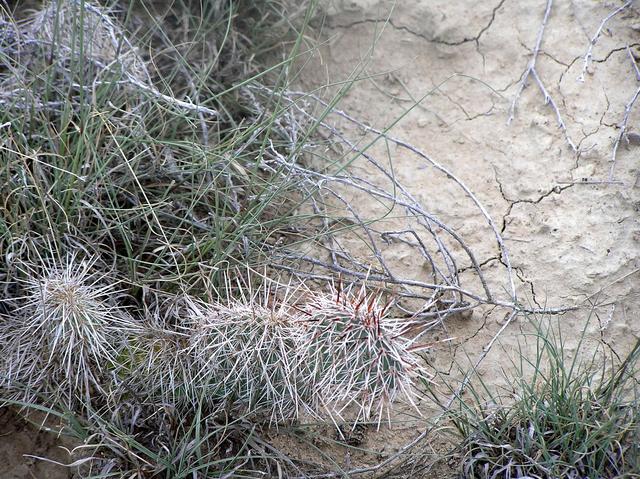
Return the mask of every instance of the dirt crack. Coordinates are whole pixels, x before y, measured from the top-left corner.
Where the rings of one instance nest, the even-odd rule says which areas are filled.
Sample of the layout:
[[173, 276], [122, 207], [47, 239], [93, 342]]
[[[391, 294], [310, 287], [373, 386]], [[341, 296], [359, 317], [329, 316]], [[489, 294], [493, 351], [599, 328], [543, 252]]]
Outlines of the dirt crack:
[[[486, 259], [478, 264], [478, 268], [482, 269], [481, 268], [495, 261], [501, 261], [501, 258], [497, 256], [493, 256]], [[477, 269], [473, 266], [468, 266], [460, 268], [456, 271], [460, 274], [471, 270], [475, 270]]]
[[532, 296], [532, 300], [535, 305], [539, 308], [541, 308], [540, 304], [537, 300], [535, 289], [533, 282], [525, 278], [524, 275], [525, 274], [521, 267], [513, 267], [514, 270], [518, 279], [524, 284], [528, 285]]
[[640, 47], [640, 43], [635, 42], [637, 43], [632, 43], [632, 44], [610, 50], [605, 57], [601, 59], [597, 59], [593, 58], [591, 61], [594, 63], [603, 63], [607, 62], [612, 55], [619, 52], [624, 51], [626, 52], [627, 48], [633, 48]]
[[414, 36], [418, 37], [427, 42], [449, 46], [459, 46], [475, 40], [475, 38], [465, 38], [459, 41], [453, 42], [429, 37], [424, 34], [417, 32], [406, 26], [395, 24], [392, 19], [362, 19], [364, 20], [359, 20], [345, 24], [335, 23], [337, 24], [332, 24], [332, 28], [349, 29], [356, 26], [366, 24], [384, 23], [389, 25], [394, 29], [398, 31], [402, 31]]
[[512, 210], [515, 205], [525, 203], [534, 204], [538, 204], [553, 194], [560, 194], [565, 190], [574, 186], [574, 184], [570, 184], [562, 186], [557, 185], [545, 192], [535, 199], [512, 199], [507, 196], [504, 190], [502, 183], [497, 175], [497, 171], [494, 170], [494, 177], [500, 193], [502, 197], [508, 204], [507, 210], [506, 211], [502, 218], [501, 234], [505, 232], [508, 218], [511, 214]]
[[394, 30], [403, 31], [431, 43], [439, 44], [453, 47], [462, 45], [467, 43], [474, 42], [478, 45], [480, 39], [493, 24], [498, 11], [504, 4], [507, 0], [500, 0], [497, 6], [493, 8], [490, 20], [474, 37], [465, 37], [460, 40], [452, 41], [430, 37], [422, 33], [416, 31], [404, 25], [397, 25], [391, 18], [379, 19], [371, 18], [345, 23], [339, 23], [331, 24], [332, 28], [348, 29], [359, 25], [373, 23], [384, 23], [389, 24]]
[[506, 0], [501, 0], [497, 6], [492, 10], [492, 14], [491, 18], [489, 22], [485, 27], [481, 29], [477, 36], [473, 39], [478, 43], [481, 37], [492, 25], [495, 20], [496, 15], [498, 10], [502, 7]]

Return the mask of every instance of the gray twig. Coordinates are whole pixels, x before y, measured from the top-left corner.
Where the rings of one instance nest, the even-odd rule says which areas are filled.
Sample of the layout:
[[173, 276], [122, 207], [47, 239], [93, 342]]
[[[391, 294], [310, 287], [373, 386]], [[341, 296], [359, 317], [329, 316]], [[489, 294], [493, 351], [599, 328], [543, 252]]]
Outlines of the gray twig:
[[[638, 86], [629, 102], [626, 104], [622, 121], [618, 124], [619, 131], [613, 146], [611, 159], [611, 163], [608, 177], [609, 181], [614, 181], [614, 173], [619, 145], [626, 134], [630, 113], [636, 101], [640, 95], [640, 86]], [[636, 79], [640, 81], [640, 72], [637, 63], [629, 51], [628, 46], [627, 49], [636, 75]]]
[[628, 0], [626, 3], [609, 13], [601, 22], [593, 37], [591, 39], [587, 50], [584, 56], [583, 61], [583, 66], [580, 74], [577, 79], [578, 81], [583, 82], [585, 81], [585, 75], [588, 69], [589, 63], [592, 58], [593, 49], [598, 40], [602, 33], [602, 30], [609, 20], [628, 7], [632, 4], [634, 0]]
[[536, 65], [537, 59], [540, 52], [544, 31], [548, 21], [553, 3], [553, 0], [547, 0], [544, 16], [539, 30], [534, 48], [528, 65], [521, 78], [515, 95], [512, 102], [507, 122], [508, 126], [514, 119], [518, 101], [525, 87], [530, 76], [534, 79], [544, 97], [544, 103], [552, 108], [556, 115], [558, 126], [562, 130], [566, 140], [574, 152], [578, 151], [577, 147], [570, 137], [565, 123], [563, 119], [558, 106], [549, 93], [537, 72]]

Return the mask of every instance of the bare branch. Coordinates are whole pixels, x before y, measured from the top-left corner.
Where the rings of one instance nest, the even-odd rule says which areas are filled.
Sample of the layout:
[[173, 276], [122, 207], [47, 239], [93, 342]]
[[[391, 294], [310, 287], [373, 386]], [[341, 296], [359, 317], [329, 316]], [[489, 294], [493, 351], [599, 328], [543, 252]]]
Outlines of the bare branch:
[[544, 31], [548, 21], [553, 3], [553, 0], [547, 0], [544, 16], [540, 27], [530, 61], [521, 78], [510, 108], [509, 116], [507, 122], [508, 126], [513, 121], [515, 114], [518, 101], [525, 87], [530, 76], [534, 79], [544, 97], [544, 103], [552, 108], [556, 115], [557, 122], [564, 135], [567, 142], [575, 153], [578, 151], [576, 146], [569, 136], [567, 128], [561, 114], [558, 106], [549, 93], [538, 74], [536, 67], [537, 58], [540, 52]]
[[[640, 95], [640, 86], [638, 86], [628, 103], [626, 104], [622, 121], [618, 124], [619, 131], [613, 146], [611, 158], [611, 163], [608, 177], [609, 181], [614, 181], [614, 173], [618, 148], [622, 140], [625, 136], [627, 129], [629, 117], [635, 103]], [[632, 62], [637, 79], [640, 79], [638, 76], [638, 66], [631, 55]]]
[[609, 13], [601, 22], [593, 37], [591, 38], [589, 46], [584, 56], [583, 61], [583, 66], [580, 74], [577, 80], [581, 82], [585, 82], [585, 75], [587, 71], [592, 55], [593, 49], [598, 40], [602, 33], [602, 30], [609, 20], [628, 7], [632, 4], [634, 0], [628, 0], [626, 3]]

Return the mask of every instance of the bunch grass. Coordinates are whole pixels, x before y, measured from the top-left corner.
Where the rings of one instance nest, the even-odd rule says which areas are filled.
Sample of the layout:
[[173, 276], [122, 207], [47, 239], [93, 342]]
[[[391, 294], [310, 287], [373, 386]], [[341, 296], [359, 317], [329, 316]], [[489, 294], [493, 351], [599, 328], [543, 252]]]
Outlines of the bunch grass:
[[510, 397], [496, 395], [483, 382], [469, 384], [467, 401], [462, 398], [451, 414], [455, 428], [463, 439], [461, 477], [475, 479], [528, 477], [542, 479], [563, 477], [579, 479], [636, 477], [640, 471], [638, 440], [640, 432], [640, 406], [637, 381], [640, 342], [620, 361], [601, 346], [591, 350], [583, 331], [574, 354], [569, 355], [568, 342], [559, 328], [550, 321], [547, 325], [541, 322], [533, 339], [535, 347], [533, 356], [519, 348], [512, 373], [508, 378], [513, 388]]
[[[134, 294], [146, 288], [200, 295], [221, 284], [221, 273], [233, 264], [265, 262], [265, 245], [270, 237], [305, 218], [296, 217], [296, 180], [261, 166], [268, 147], [286, 154], [290, 150], [287, 116], [282, 114], [275, 95], [256, 95], [243, 87], [246, 75], [254, 82], [271, 74], [280, 83], [279, 74], [297, 54], [295, 41], [290, 57], [266, 72], [258, 72], [251, 59], [267, 46], [254, 47], [241, 31], [253, 27], [258, 38], [277, 11], [275, 2], [231, 2], [212, 0], [201, 4], [177, 3], [163, 13], [164, 24], [152, 19], [158, 6], [133, 3], [128, 11], [105, 7], [83, 0], [54, 1], [20, 24], [4, 13], [5, 33], [0, 38], [0, 95], [4, 106], [0, 112], [2, 155], [0, 197], [4, 198], [5, 213], [0, 220], [0, 254], [10, 254], [19, 264], [52, 243], [60, 252], [72, 252], [79, 244], [118, 269]], [[10, 281], [17, 271], [5, 268], [3, 272]], [[165, 26], [170, 21], [180, 22], [175, 32]], [[135, 41], [128, 31], [136, 28]]]

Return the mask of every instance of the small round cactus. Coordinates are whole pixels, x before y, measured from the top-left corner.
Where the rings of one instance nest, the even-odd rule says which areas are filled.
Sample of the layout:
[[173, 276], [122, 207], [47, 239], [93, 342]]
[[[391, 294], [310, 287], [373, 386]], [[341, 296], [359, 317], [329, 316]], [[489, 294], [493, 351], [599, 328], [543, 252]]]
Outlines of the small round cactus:
[[405, 325], [402, 321], [390, 318], [388, 314], [390, 303], [384, 303], [381, 295], [367, 292], [364, 286], [354, 292], [352, 288], [344, 289], [340, 283], [333, 287], [330, 295], [317, 295], [311, 299], [306, 309], [308, 322], [310, 326], [306, 349], [310, 358], [307, 362], [312, 368], [318, 407], [325, 410], [332, 417], [342, 419], [346, 412], [356, 413], [356, 420], [370, 420], [375, 417], [380, 421], [394, 401], [402, 400], [414, 405], [415, 390], [413, 386], [414, 378], [418, 375], [425, 378], [427, 374], [421, 366], [419, 358], [415, 355], [410, 341], [403, 336]]
[[200, 372], [196, 379], [196, 383], [206, 383], [212, 399], [256, 420], [261, 420], [276, 424], [295, 420], [302, 412], [310, 412], [309, 400], [314, 386], [308, 374], [306, 363], [306, 325], [298, 313], [283, 301], [271, 301], [268, 285], [261, 298], [256, 294], [247, 300], [205, 305], [201, 307], [197, 320], [197, 328], [193, 336], [189, 353], [197, 359]]
[[144, 402], [167, 404], [190, 407], [196, 405], [203, 391], [195, 379], [196, 374], [194, 360], [187, 353], [191, 329], [186, 327], [183, 331], [177, 331], [173, 328], [164, 327], [156, 322], [146, 325], [136, 338], [131, 338], [119, 358], [119, 376], [124, 381], [129, 392]]
[[25, 295], [19, 300], [21, 304], [11, 315], [0, 322], [1, 352], [5, 362], [0, 373], [0, 384], [5, 388], [29, 398], [38, 393], [63, 400], [70, 407], [82, 403], [90, 403], [95, 393], [108, 394], [103, 387], [106, 376], [115, 365], [120, 345], [126, 341], [126, 337], [139, 329], [138, 325], [126, 311], [115, 303], [119, 298], [112, 285], [102, 281], [101, 275], [92, 272], [95, 260], [78, 261], [77, 256], [71, 256], [63, 264], [43, 266], [39, 275], [31, 274], [24, 284]]

